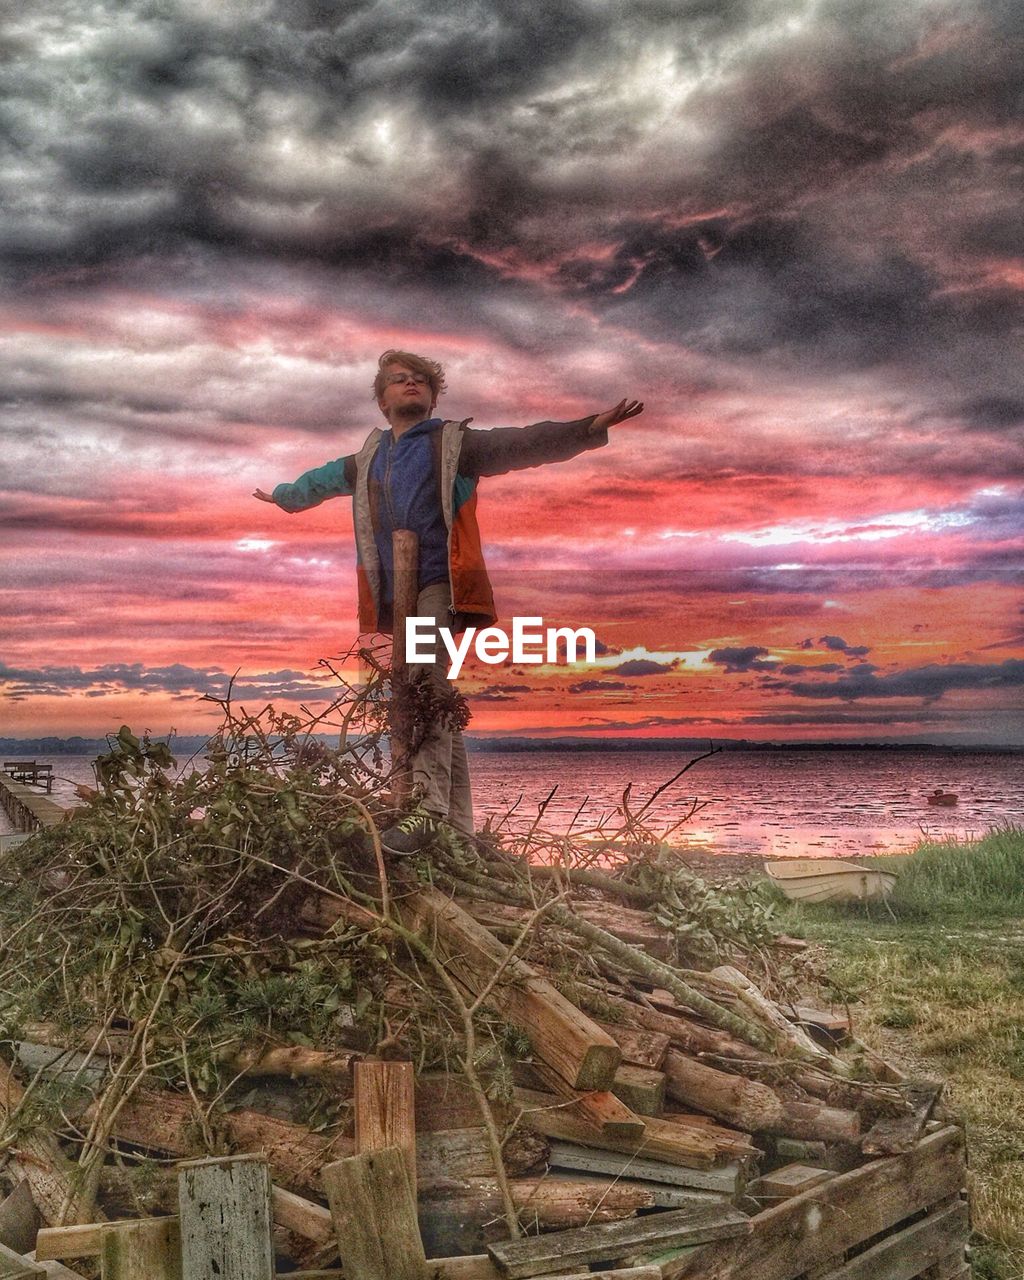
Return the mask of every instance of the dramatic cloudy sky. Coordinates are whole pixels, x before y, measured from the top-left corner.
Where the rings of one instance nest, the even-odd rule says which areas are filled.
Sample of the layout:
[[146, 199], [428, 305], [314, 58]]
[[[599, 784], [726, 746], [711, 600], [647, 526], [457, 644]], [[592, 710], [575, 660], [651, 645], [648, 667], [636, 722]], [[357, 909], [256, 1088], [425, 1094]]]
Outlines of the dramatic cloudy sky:
[[355, 638], [351, 515], [345, 499], [290, 517], [248, 495], [354, 449], [379, 419], [368, 388], [381, 349], [404, 346], [444, 360], [451, 387], [440, 408], [483, 427], [572, 418], [636, 395], [648, 408], [604, 449], [567, 464], [483, 482], [480, 514], [503, 614], [540, 612], [550, 624], [593, 625], [603, 650], [589, 669], [471, 668], [463, 680], [478, 732], [586, 732], [765, 737], [904, 737], [1024, 743], [1024, 382], [1021, 371], [1024, 10], [1017, 0], [637, 0], [321, 3], [316, 0], [42, 0], [5, 19], [0, 70], [0, 236], [2, 376], [0, 733], [101, 732], [127, 719], [136, 727], [198, 729], [208, 722], [197, 698], [236, 672], [244, 701], [317, 702], [327, 687], [319, 659], [344, 652]]

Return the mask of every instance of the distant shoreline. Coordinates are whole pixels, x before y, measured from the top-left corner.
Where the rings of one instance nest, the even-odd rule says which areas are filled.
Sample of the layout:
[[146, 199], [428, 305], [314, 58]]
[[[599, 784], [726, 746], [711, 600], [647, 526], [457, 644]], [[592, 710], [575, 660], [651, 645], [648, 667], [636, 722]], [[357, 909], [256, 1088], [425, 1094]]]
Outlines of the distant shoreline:
[[[570, 751], [599, 753], [676, 752], [705, 753], [712, 747], [723, 752], [924, 752], [939, 755], [974, 754], [1024, 755], [1024, 745], [944, 743], [913, 741], [755, 741], [744, 739], [672, 738], [593, 738], [571, 737], [547, 738], [515, 737], [483, 738], [466, 734], [467, 749], [473, 754], [549, 753]], [[98, 755], [112, 749], [106, 738], [67, 737], [0, 738], [0, 754], [6, 758], [54, 755]], [[209, 739], [209, 735], [179, 735], [171, 737], [166, 735], [153, 735], [153, 741], [170, 741], [174, 753], [186, 756], [201, 751]], [[329, 745], [336, 740], [335, 735], [321, 734], [312, 738]]]

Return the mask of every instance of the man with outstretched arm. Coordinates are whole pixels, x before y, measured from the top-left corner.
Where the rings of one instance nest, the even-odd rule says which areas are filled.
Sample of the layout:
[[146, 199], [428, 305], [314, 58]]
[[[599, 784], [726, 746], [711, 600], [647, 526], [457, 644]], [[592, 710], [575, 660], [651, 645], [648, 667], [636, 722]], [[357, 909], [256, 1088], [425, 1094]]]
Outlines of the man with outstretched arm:
[[[352, 496], [356, 550], [360, 633], [392, 630], [393, 577], [392, 532], [399, 528], [416, 532], [419, 542], [418, 617], [430, 617], [455, 633], [469, 626], [487, 627], [496, 621], [492, 589], [485, 568], [476, 518], [477, 484], [479, 478], [566, 460], [607, 443], [608, 428], [641, 414], [644, 404], [626, 399], [607, 411], [570, 422], [544, 422], [520, 428], [472, 429], [467, 423], [432, 416], [439, 396], [445, 391], [445, 374], [440, 363], [408, 352], [389, 349], [380, 358], [372, 393], [391, 430], [372, 430], [360, 450], [302, 474], [293, 484], [278, 484], [270, 494], [257, 488], [253, 496], [291, 513], [306, 510], [332, 497]], [[410, 762], [414, 782], [421, 790], [421, 805], [431, 820], [411, 833], [392, 826], [381, 839], [392, 853], [414, 853], [428, 841], [434, 823], [446, 822], [461, 834], [472, 837], [474, 830], [468, 763], [461, 731], [437, 726]], [[443, 688], [447, 686], [446, 655], [443, 646], [428, 675]]]

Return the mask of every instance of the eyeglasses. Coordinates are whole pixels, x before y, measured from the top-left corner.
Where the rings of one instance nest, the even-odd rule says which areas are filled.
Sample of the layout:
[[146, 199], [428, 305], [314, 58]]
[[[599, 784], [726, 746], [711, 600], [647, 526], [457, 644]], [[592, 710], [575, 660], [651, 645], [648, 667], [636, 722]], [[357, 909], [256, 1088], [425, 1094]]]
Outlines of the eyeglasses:
[[384, 386], [391, 386], [411, 382], [415, 385], [425, 385], [429, 383], [428, 376], [420, 372], [402, 372], [385, 375]]

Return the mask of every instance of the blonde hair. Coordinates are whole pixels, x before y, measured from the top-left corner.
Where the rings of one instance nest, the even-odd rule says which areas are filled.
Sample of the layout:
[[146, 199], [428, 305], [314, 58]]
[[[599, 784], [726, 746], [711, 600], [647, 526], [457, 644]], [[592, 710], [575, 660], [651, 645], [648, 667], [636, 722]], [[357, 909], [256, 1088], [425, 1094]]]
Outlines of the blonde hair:
[[389, 349], [380, 356], [376, 375], [373, 384], [373, 397], [379, 402], [386, 384], [386, 369], [389, 364], [401, 364], [413, 372], [424, 374], [428, 378], [434, 402], [445, 391], [446, 387], [444, 368], [440, 363], [406, 351]]

